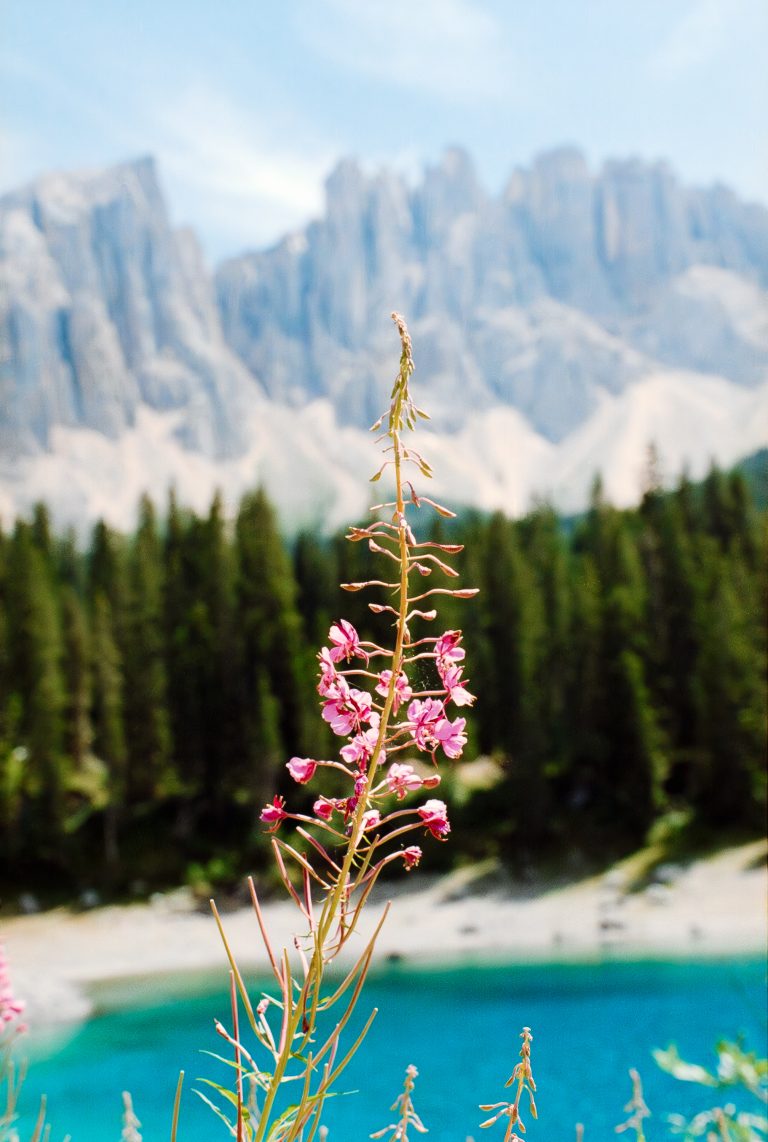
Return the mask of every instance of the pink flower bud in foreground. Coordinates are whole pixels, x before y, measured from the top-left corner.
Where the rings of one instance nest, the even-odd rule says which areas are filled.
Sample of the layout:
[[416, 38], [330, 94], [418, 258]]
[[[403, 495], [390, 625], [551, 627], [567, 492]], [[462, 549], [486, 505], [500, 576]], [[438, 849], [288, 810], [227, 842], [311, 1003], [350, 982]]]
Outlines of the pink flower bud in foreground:
[[[15, 996], [10, 980], [8, 965], [3, 946], [0, 943], [0, 1028], [16, 1020], [25, 1007], [25, 1002]], [[15, 1028], [16, 1032], [20, 1032], [26, 1029], [25, 1025], [19, 1024]]]
[[311, 780], [316, 771], [318, 763], [312, 759], [295, 757], [287, 763], [286, 767], [294, 780], [301, 784], [305, 784]]
[[374, 809], [365, 812], [362, 819], [362, 826], [364, 831], [375, 827], [380, 823], [381, 817], [380, 812]]
[[285, 799], [279, 795], [275, 795], [272, 802], [266, 805], [262, 811], [260, 817], [261, 821], [272, 826], [271, 831], [275, 831], [283, 820], [288, 816], [284, 809]]
[[422, 856], [422, 851], [420, 847], [415, 845], [406, 847], [401, 854], [403, 857], [406, 871], [410, 871], [418, 865]]
[[335, 806], [333, 802], [325, 798], [321, 797], [313, 804], [313, 811], [316, 817], [327, 822], [332, 816]]
[[423, 781], [415, 772], [412, 766], [407, 764], [393, 763], [389, 768], [386, 779], [389, 791], [395, 795], [398, 800], [402, 800], [408, 792], [417, 791], [422, 787]]
[[450, 831], [450, 826], [447, 816], [447, 807], [444, 802], [434, 799], [430, 799], [417, 812], [424, 825], [435, 838], [439, 840], [445, 839]]

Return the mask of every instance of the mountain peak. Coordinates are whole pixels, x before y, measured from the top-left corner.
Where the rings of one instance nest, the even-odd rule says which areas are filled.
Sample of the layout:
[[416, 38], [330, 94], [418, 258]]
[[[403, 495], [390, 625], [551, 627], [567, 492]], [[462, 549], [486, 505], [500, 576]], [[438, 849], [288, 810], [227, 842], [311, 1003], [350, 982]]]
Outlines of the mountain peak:
[[[592, 172], [579, 148], [567, 145], [541, 155], [527, 168], [517, 168], [501, 195], [487, 193], [466, 150], [450, 147], [415, 187], [387, 169], [370, 172], [355, 159], [342, 160], [327, 179], [325, 214], [267, 249], [229, 260], [211, 281], [193, 235], [171, 227], [154, 161], [146, 155], [107, 170], [51, 175], [0, 201], [0, 335], [10, 351], [0, 383], [0, 445], [8, 457], [60, 449], [65, 436], [75, 455], [83, 447], [82, 429], [164, 474], [170, 463], [210, 472], [228, 456], [226, 471], [260, 477], [282, 447], [278, 468], [290, 483], [293, 455], [314, 486], [329, 466], [314, 439], [351, 441], [375, 419], [391, 380], [391, 309], [408, 314], [417, 355], [419, 389], [438, 438], [458, 440], [479, 468], [486, 463], [483, 440], [496, 439], [493, 470], [516, 503], [500, 437], [491, 426], [500, 417], [541, 461], [541, 472], [606, 421], [606, 407], [633, 421], [649, 403], [639, 398], [654, 377], [675, 377], [653, 388], [654, 425], [669, 407], [698, 409], [698, 419], [752, 415], [752, 394], [768, 376], [768, 329], [764, 284], [768, 279], [768, 212], [724, 192], [684, 188], [667, 165], [621, 159]], [[578, 465], [598, 467], [601, 445], [579, 454]], [[153, 461], [160, 439], [168, 442], [165, 468]]]
[[140, 405], [164, 411], [179, 410], [177, 434], [199, 449], [219, 454], [240, 446], [238, 391], [257, 388], [224, 344], [210, 281], [206, 279], [198, 247], [188, 231], [173, 232], [152, 157], [145, 156], [106, 169], [50, 174], [0, 201], [0, 278], [5, 286], [0, 313], [0, 333], [11, 348], [12, 397], [0, 405], [0, 442], [14, 452], [47, 449], [56, 426], [86, 426], [114, 439], [133, 425]]
[[537, 174], [562, 181], [568, 181], [588, 179], [591, 175], [586, 158], [582, 150], [574, 145], [563, 145], [538, 154], [534, 160], [532, 166], [532, 171]]

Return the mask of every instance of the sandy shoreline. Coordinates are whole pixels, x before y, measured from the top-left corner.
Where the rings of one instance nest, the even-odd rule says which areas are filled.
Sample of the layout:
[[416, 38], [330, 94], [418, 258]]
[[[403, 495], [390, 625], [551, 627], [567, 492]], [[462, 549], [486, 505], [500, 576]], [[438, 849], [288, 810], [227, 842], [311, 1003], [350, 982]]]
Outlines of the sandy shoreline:
[[[730, 849], [682, 868], [668, 867], [660, 878], [642, 892], [627, 892], [629, 865], [618, 865], [611, 872], [562, 887], [523, 888], [512, 885], [478, 893], [469, 872], [458, 872], [433, 881], [409, 881], [387, 887], [394, 903], [377, 943], [376, 960], [418, 964], [477, 961], [555, 961], [642, 956], [697, 956], [765, 952], [768, 939], [768, 873], [765, 841]], [[62, 909], [5, 920], [0, 931], [9, 959], [16, 993], [27, 1000], [29, 1021], [38, 1024], [86, 1019], [94, 1004], [91, 988], [120, 980], [133, 980], [165, 974], [226, 970], [226, 957], [212, 916], [195, 910], [190, 895], [182, 891], [155, 898], [151, 903], [100, 908], [77, 914]], [[254, 912], [249, 908], [226, 914], [222, 921], [239, 964], [250, 971], [266, 965]], [[296, 909], [278, 901], [264, 909], [274, 945], [291, 944], [297, 921]], [[379, 917], [384, 900], [368, 909], [369, 925]]]

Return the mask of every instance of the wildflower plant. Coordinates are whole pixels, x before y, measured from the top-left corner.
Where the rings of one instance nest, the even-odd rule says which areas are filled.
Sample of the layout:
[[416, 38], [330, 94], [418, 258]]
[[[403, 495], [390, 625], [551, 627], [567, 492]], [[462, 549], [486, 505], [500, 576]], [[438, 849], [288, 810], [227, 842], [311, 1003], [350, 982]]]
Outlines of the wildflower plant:
[[535, 1100], [536, 1085], [533, 1077], [531, 1061], [531, 1045], [533, 1038], [530, 1027], [524, 1027], [521, 1034], [522, 1044], [520, 1052], [520, 1061], [515, 1067], [512, 1074], [505, 1084], [505, 1087], [516, 1086], [513, 1102], [506, 1101], [481, 1105], [480, 1109], [486, 1112], [491, 1112], [491, 1116], [480, 1124], [482, 1130], [494, 1126], [496, 1122], [506, 1119], [504, 1142], [520, 1142], [520, 1137], [516, 1132], [516, 1128], [522, 1135], [527, 1131], [520, 1113], [520, 1104], [523, 1093], [527, 1092], [530, 1112], [535, 1120], [538, 1116]]
[[[0, 943], [0, 1142], [18, 1142], [19, 1136], [15, 1126], [18, 1118], [17, 1106], [24, 1075], [17, 1066], [14, 1056], [14, 1048], [19, 1036], [27, 1029], [20, 1017], [25, 1007], [24, 1001], [17, 996], [11, 981], [10, 969], [3, 945]], [[46, 1103], [42, 1102], [33, 1137], [39, 1137], [44, 1127]]]
[[629, 1074], [632, 1085], [632, 1096], [623, 1109], [628, 1116], [626, 1120], [615, 1127], [615, 1134], [631, 1131], [635, 1134], [636, 1142], [646, 1142], [644, 1123], [651, 1113], [645, 1101], [640, 1074], [636, 1069], [630, 1068]]
[[123, 1127], [121, 1135], [121, 1142], [142, 1142], [142, 1136], [140, 1132], [141, 1123], [135, 1113], [130, 1092], [122, 1091], [123, 1109]]
[[737, 1107], [733, 1101], [720, 1101], [718, 1105], [708, 1108], [689, 1118], [675, 1114], [667, 1117], [672, 1133], [687, 1139], [705, 1138], [709, 1142], [764, 1142], [768, 1135], [768, 1059], [746, 1050], [741, 1043], [723, 1040], [716, 1044], [717, 1064], [713, 1070], [684, 1060], [673, 1043], [665, 1050], [658, 1049], [653, 1052], [654, 1058], [660, 1068], [680, 1081], [689, 1082], [720, 1093], [733, 1092], [747, 1096], [752, 1105]]
[[[213, 1084], [232, 1109], [214, 1108], [240, 1142], [310, 1142], [320, 1131], [324, 1104], [377, 1014], [373, 1011], [348, 1047], [341, 1039], [358, 1001], [387, 908], [343, 978], [326, 987], [326, 971], [359, 930], [364, 907], [383, 869], [394, 862], [410, 872], [421, 860], [420, 835], [445, 841], [451, 829], [446, 804], [430, 794], [440, 785], [439, 760], [459, 758], [466, 743], [466, 719], [456, 712], [474, 703], [465, 678], [461, 631], [430, 633], [440, 596], [470, 599], [477, 591], [454, 586], [457, 573], [448, 561], [462, 546], [417, 539], [409, 517], [423, 507], [449, 518], [455, 513], [416, 491], [413, 478], [432, 476], [428, 462], [407, 441], [419, 419], [429, 419], [413, 402], [409, 385], [414, 368], [410, 336], [402, 316], [393, 313], [402, 351], [388, 411], [373, 427], [384, 446], [384, 460], [371, 482], [391, 477], [392, 498], [371, 508], [376, 518], [367, 526], [350, 527], [347, 540], [366, 544], [388, 570], [383, 578], [341, 584], [348, 593], [375, 588], [389, 601], [367, 604], [387, 625], [380, 641], [365, 640], [345, 617], [334, 622], [318, 655], [318, 688], [322, 717], [340, 741], [336, 758], [290, 758], [286, 769], [297, 784], [309, 787], [321, 771], [330, 771], [339, 783], [340, 795], [317, 794], [310, 813], [294, 811], [284, 797], [276, 794], [260, 815], [272, 836], [273, 856], [286, 893], [296, 908], [298, 929], [292, 948], [276, 949], [271, 942], [253, 879], [248, 884], [276, 992], [252, 1003], [228, 944], [217, 910], [212, 904], [231, 965], [232, 1025], [216, 1027], [234, 1053], [234, 1091]], [[406, 1121], [418, 1130], [409, 1098], [414, 1076], [408, 1071], [401, 1109]], [[258, 1045], [251, 1051], [239, 1029], [239, 1004]], [[432, 684], [420, 685], [426, 663], [432, 663]], [[410, 759], [419, 754], [433, 766], [416, 768]], [[298, 837], [285, 840], [283, 829], [290, 822]]]
[[380, 1139], [387, 1135], [387, 1142], [408, 1142], [408, 1131], [409, 1127], [419, 1133], [428, 1133], [427, 1129], [415, 1109], [412, 1098], [418, 1071], [414, 1065], [410, 1064], [406, 1069], [403, 1090], [392, 1105], [390, 1109], [397, 1112], [397, 1120], [385, 1127], [370, 1134], [370, 1139]]

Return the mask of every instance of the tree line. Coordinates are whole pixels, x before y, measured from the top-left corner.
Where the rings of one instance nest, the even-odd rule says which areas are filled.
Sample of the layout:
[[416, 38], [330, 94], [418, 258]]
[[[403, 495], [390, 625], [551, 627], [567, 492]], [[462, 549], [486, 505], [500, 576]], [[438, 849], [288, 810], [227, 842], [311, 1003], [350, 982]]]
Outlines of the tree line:
[[[286, 544], [266, 494], [261, 489], [243, 497], [234, 520], [227, 520], [219, 496], [202, 516], [171, 502], [161, 520], [149, 499], [143, 499], [135, 532], [122, 536], [100, 522], [82, 549], [71, 534], [54, 535], [44, 504], [0, 537], [0, 828], [5, 884], [66, 893], [87, 883], [113, 891], [178, 881], [192, 861], [237, 871], [260, 858], [259, 808], [272, 793], [291, 784], [283, 766], [290, 756], [333, 756], [334, 743], [316, 708], [316, 656], [332, 621], [345, 616], [367, 637], [382, 638], [382, 619], [370, 615], [366, 597], [341, 593], [338, 582], [380, 577], [375, 558], [364, 545], [307, 533]], [[635, 510], [616, 510], [595, 487], [590, 508], [578, 521], [563, 522], [545, 505], [518, 521], [471, 512], [451, 523], [425, 521], [436, 537], [466, 546], [458, 562], [464, 584], [481, 588], [472, 603], [448, 599], [441, 609], [440, 627], [464, 629], [470, 689], [477, 694], [466, 757], [489, 755], [498, 762], [495, 785], [457, 798], [452, 855], [482, 855], [631, 848], [664, 813], [708, 833], [761, 829], [765, 800], [765, 513], [756, 509], [743, 475], [714, 468], [700, 485], [683, 479], [673, 493], [651, 486]]]

